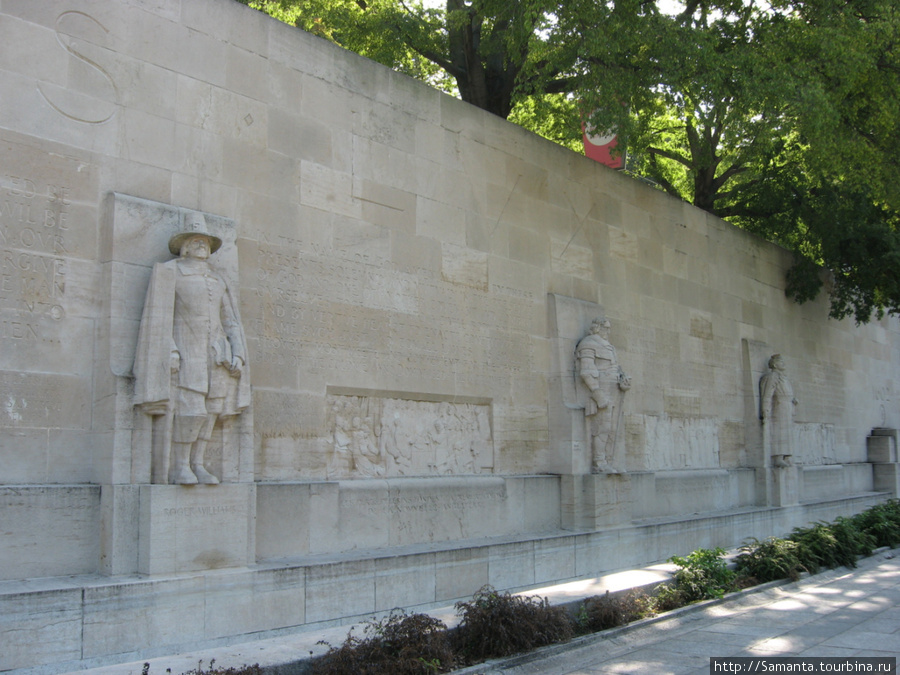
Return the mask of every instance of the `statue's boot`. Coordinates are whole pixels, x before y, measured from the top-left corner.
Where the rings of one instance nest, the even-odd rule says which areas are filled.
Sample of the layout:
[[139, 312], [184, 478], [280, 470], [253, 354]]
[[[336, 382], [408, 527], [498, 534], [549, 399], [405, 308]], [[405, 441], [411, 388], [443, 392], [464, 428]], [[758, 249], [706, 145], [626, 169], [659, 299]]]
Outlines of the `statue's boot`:
[[214, 475], [207, 471], [204, 465], [205, 450], [210, 439], [217, 417], [216, 415], [209, 415], [197, 440], [192, 446], [190, 456], [190, 464], [193, 472], [200, 484], [219, 484], [219, 480]]
[[194, 485], [198, 483], [198, 477], [191, 470], [188, 465], [188, 457], [191, 450], [191, 443], [173, 443], [173, 463], [170, 471], [169, 480], [170, 484]]
[[196, 477], [199, 484], [219, 484], [220, 481], [212, 474], [207, 471], [203, 465], [199, 464], [192, 464], [191, 467], [193, 473]]
[[193, 447], [203, 425], [205, 417], [177, 416], [173, 422], [172, 437], [173, 441], [172, 446], [173, 461], [170, 470], [169, 482], [173, 484], [192, 485], [198, 483], [198, 478], [189, 466], [189, 460], [192, 456], [194, 451]]

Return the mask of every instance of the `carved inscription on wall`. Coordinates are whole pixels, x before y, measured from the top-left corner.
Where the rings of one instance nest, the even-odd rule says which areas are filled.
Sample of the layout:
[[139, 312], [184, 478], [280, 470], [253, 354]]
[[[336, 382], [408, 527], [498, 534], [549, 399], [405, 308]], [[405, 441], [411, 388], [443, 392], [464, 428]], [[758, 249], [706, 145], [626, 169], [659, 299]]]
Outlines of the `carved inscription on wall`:
[[[47, 315], [58, 320], [63, 314], [62, 300], [66, 285], [66, 272], [67, 238], [69, 227], [70, 190], [66, 187], [49, 184], [41, 184], [28, 178], [6, 174], [0, 177], [0, 308], [21, 310], [34, 315]], [[34, 326], [25, 321], [23, 330], [35, 331]]]
[[534, 301], [504, 293], [477, 291], [445, 282], [432, 270], [399, 266], [364, 253], [346, 251], [282, 237], [278, 242], [259, 242], [253, 292], [260, 312], [249, 321], [248, 331], [258, 338], [253, 361], [263, 367], [301, 366], [306, 378], [348, 381], [345, 375], [390, 377], [392, 385], [406, 389], [409, 383], [425, 381], [435, 387], [451, 385], [474, 392], [488, 392], [524, 371], [526, 365], [534, 362], [533, 344], [526, 329], [533, 325]]
[[489, 406], [484, 404], [415, 401], [392, 398], [352, 396], [327, 396], [328, 414], [327, 427], [330, 431], [329, 454], [326, 472], [327, 478], [479, 474], [493, 472], [493, 446]]

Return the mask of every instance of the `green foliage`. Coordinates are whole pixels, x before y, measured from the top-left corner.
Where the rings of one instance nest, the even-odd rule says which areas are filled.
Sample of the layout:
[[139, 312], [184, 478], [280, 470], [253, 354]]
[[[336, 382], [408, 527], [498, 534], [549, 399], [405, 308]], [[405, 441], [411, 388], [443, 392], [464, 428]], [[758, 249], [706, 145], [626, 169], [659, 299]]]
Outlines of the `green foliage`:
[[313, 662], [312, 672], [316, 675], [421, 675], [438, 672], [447, 672], [453, 665], [454, 657], [445, 624], [439, 620], [424, 614], [407, 614], [400, 610], [396, 610], [384, 619], [369, 622], [365, 625], [363, 637], [357, 637], [351, 633], [340, 647], [331, 647], [325, 655]]
[[818, 573], [822, 567], [828, 568], [843, 564], [838, 562], [839, 558], [837, 540], [828, 524], [824, 523], [817, 523], [809, 527], [801, 528], [795, 528], [789, 538], [798, 544], [797, 554], [803, 567], [813, 574]]
[[900, 310], [900, 182], [900, 55], [900, 12], [894, 0], [781, 0], [760, 4], [750, 0], [686, 0], [679, 15], [662, 14], [656, 0], [446, 0], [442, 8], [425, 8], [420, 0], [239, 0], [269, 14], [442, 89], [580, 152], [580, 124], [586, 118], [597, 128], [616, 129], [628, 148], [629, 169], [678, 197], [793, 250], [797, 259], [786, 280], [787, 295], [800, 303], [813, 299], [825, 288], [831, 297], [831, 316], [864, 322]]
[[579, 610], [579, 627], [582, 632], [596, 632], [623, 625], [654, 615], [656, 606], [654, 599], [641, 593], [631, 591], [621, 596], [611, 596], [608, 591], [602, 596], [596, 596], [586, 599]]
[[547, 139], [577, 152], [583, 152], [583, 142], [580, 111], [572, 98], [563, 94], [547, 94], [540, 96], [525, 96], [518, 99], [508, 118], [512, 122], [530, 130]]
[[572, 622], [564, 609], [550, 606], [549, 602], [536, 596], [516, 596], [485, 586], [476, 593], [471, 601], [457, 603], [456, 608], [462, 620], [453, 637], [458, 650], [471, 662], [528, 651], [545, 645], [569, 640], [573, 634]]
[[759, 583], [785, 579], [797, 580], [802, 572], [808, 571], [801, 562], [800, 551], [800, 544], [791, 540], [771, 537], [761, 542], [755, 538], [750, 540], [740, 548], [741, 553], [735, 558], [739, 575], [755, 579]]
[[857, 527], [852, 518], [839, 517], [830, 525], [837, 542], [838, 550], [837, 561], [841, 564], [851, 567], [856, 567], [856, 560], [861, 556], [868, 556], [872, 554], [877, 545], [875, 537], [871, 534]]
[[548, 78], [541, 93], [566, 91], [560, 58], [554, 55], [559, 49], [545, 37], [556, 3], [540, 0], [447, 0], [443, 8], [425, 8], [420, 0], [240, 0], [246, 4], [327, 39], [343, 47], [448, 91], [456, 90], [463, 100], [502, 117], [507, 118], [518, 102], [534, 90], [534, 72], [538, 70]]
[[819, 523], [803, 528], [795, 528], [789, 538], [799, 544], [798, 556], [804, 568], [811, 573], [816, 573], [822, 568], [832, 568], [840, 566], [856, 567], [857, 556], [871, 554], [874, 547], [874, 536], [856, 528], [851, 520], [839, 517], [834, 523]]
[[[749, 1], [689, 0], [679, 16], [664, 16], [647, 9], [644, 3], [617, 3], [615, 11], [580, 0], [566, 4], [558, 28], [559, 40], [578, 42], [582, 56], [577, 62], [577, 90], [599, 129], [615, 126], [626, 137], [633, 168], [669, 193], [791, 249], [798, 259], [788, 278], [787, 294], [800, 303], [814, 298], [824, 286], [830, 292], [832, 317], [854, 316], [858, 323], [900, 311], [900, 277], [895, 273], [900, 257], [900, 148], [894, 139], [900, 137], [900, 59], [895, 45], [900, 43], [900, 13], [894, 0], [781, 0], [762, 6]], [[628, 34], [611, 40], [605, 30], [593, 31], [595, 21], [604, 21]]]
[[900, 545], [900, 501], [892, 499], [886, 502], [878, 504], [855, 516], [850, 519], [850, 524], [858, 530], [872, 536], [875, 547], [887, 546], [892, 548]]
[[728, 568], [724, 559], [725, 552], [722, 548], [706, 549], [701, 548], [694, 551], [685, 557], [673, 556], [668, 560], [681, 568], [675, 574], [675, 586], [685, 603], [693, 602], [715, 598], [720, 598], [727, 592], [734, 590], [735, 573]]

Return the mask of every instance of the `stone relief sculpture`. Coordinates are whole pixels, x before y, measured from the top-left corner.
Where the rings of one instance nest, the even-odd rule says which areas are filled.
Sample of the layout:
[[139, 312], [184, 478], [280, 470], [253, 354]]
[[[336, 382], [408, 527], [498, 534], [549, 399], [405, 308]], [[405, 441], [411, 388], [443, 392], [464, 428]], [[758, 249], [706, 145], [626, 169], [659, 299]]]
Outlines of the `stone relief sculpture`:
[[473, 474], [491, 471], [493, 449], [487, 405], [441, 402], [429, 402], [349, 396], [335, 396], [330, 399], [331, 446], [326, 469], [326, 477], [378, 477]]
[[205, 450], [217, 422], [241, 414], [250, 404], [249, 374], [246, 365], [246, 343], [236, 300], [226, 281], [209, 264], [208, 259], [222, 244], [221, 239], [208, 233], [204, 217], [197, 213], [186, 216], [183, 230], [170, 239], [168, 249], [179, 258], [154, 265], [145, 300], [134, 363], [135, 387], [134, 404], [153, 419], [154, 475], [172, 484], [216, 484], [220, 481], [205, 468]]
[[585, 415], [591, 440], [591, 473], [621, 473], [624, 469], [624, 463], [616, 455], [625, 392], [630, 389], [631, 381], [618, 364], [615, 349], [608, 340], [611, 323], [604, 317], [599, 317], [592, 322], [589, 334], [580, 340], [575, 351], [577, 375], [590, 391], [590, 397], [585, 408]]
[[760, 416], [764, 429], [764, 441], [768, 456], [772, 457], [774, 466], [790, 466], [793, 450], [792, 446], [794, 411], [798, 402], [794, 395], [792, 386], [786, 375], [784, 359], [780, 354], [774, 354], [768, 361], [769, 372], [762, 376], [759, 383], [760, 395]]

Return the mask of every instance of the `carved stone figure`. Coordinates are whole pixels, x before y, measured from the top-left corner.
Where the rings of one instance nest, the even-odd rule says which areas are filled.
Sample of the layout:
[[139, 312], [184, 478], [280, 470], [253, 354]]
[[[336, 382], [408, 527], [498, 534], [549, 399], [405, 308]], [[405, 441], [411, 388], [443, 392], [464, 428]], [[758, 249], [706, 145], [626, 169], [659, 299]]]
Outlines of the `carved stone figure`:
[[208, 259], [222, 244], [221, 239], [208, 233], [202, 214], [191, 214], [185, 220], [184, 230], [171, 238], [168, 247], [179, 258], [154, 265], [144, 306], [134, 364], [135, 386], [134, 403], [145, 413], [154, 417], [154, 456], [169, 467], [162, 475], [175, 484], [215, 484], [220, 481], [204, 466], [205, 450], [218, 420], [240, 414], [248, 407], [250, 400], [249, 376], [246, 367], [246, 343], [235, 298], [225, 280], [209, 264]]
[[774, 354], [768, 361], [769, 372], [763, 375], [760, 380], [760, 418], [764, 426], [764, 436], [767, 452], [771, 455], [776, 466], [789, 466], [792, 453], [792, 433], [795, 408], [798, 402], [794, 395], [793, 388], [786, 375], [784, 359], [780, 354]]
[[492, 435], [488, 406], [479, 404], [419, 401], [375, 397], [337, 396], [330, 400], [329, 422], [332, 431], [326, 469], [326, 478], [357, 477], [382, 477], [428, 475], [469, 475], [493, 471]]
[[617, 445], [624, 395], [631, 385], [630, 379], [619, 366], [615, 349], [608, 340], [611, 323], [604, 317], [599, 317], [592, 322], [589, 334], [578, 343], [575, 351], [577, 374], [591, 393], [585, 408], [592, 448], [592, 473], [620, 473], [623, 469], [622, 463], [616, 455]]

